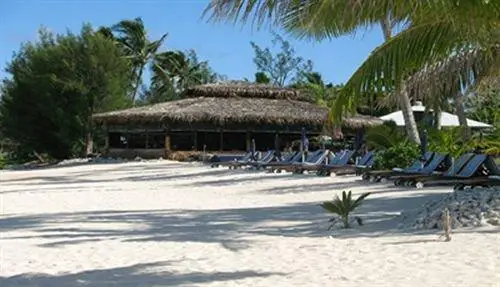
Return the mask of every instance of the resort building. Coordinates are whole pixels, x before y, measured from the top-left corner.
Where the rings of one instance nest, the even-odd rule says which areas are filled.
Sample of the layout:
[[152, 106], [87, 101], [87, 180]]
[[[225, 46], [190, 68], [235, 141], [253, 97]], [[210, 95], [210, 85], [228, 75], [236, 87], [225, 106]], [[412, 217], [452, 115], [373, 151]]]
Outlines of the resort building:
[[[274, 148], [276, 133], [280, 137], [281, 148], [287, 147], [291, 142], [300, 138], [302, 127], [306, 130], [307, 136], [316, 136], [324, 133], [328, 109], [310, 102], [306, 95], [297, 90], [266, 85], [245, 83], [239, 83], [211, 84], [196, 86], [185, 91], [183, 99], [145, 106], [93, 115], [95, 123], [102, 124], [107, 134], [106, 149], [109, 155], [127, 157], [135, 156], [148, 157], [159, 157], [169, 152], [180, 151], [204, 150], [213, 152], [248, 151], [253, 138], [259, 150]], [[342, 130], [344, 134], [352, 135], [368, 126], [378, 125], [383, 122], [377, 118], [361, 115], [344, 119]]]

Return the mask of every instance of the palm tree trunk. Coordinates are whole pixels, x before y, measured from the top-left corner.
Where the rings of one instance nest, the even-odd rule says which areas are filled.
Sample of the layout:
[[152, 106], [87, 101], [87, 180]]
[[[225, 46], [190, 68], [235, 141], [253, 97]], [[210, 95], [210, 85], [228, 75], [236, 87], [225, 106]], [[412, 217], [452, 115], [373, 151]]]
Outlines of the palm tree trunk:
[[[407, 134], [414, 143], [420, 144], [420, 139], [418, 130], [413, 112], [411, 108], [411, 103], [408, 94], [406, 90], [406, 86], [402, 83], [399, 88], [395, 91], [399, 100], [405, 123]], [[392, 27], [389, 13], [381, 21], [381, 25], [384, 36], [386, 43], [392, 36]]]
[[348, 215], [343, 215], [342, 218], [342, 220], [344, 228], [348, 228], [350, 227], [349, 224], [349, 219]]
[[92, 116], [89, 116], [88, 120], [87, 118], [87, 128], [85, 146], [85, 153], [84, 157], [86, 157], [89, 155], [93, 154], [93, 147], [94, 145], [92, 132], [93, 130]]
[[459, 93], [455, 95], [455, 100], [454, 98], [456, 113], [458, 118], [459, 124], [463, 129], [463, 139], [466, 141], [470, 140], [471, 136], [471, 132], [469, 127], [468, 127], [466, 115], [464, 105], [464, 94], [460, 92]]
[[407, 93], [405, 84], [403, 83], [400, 87], [396, 92], [400, 103], [400, 107], [402, 111], [405, 123], [405, 127], [407, 134], [411, 141], [419, 145], [421, 144], [418, 129], [412, 109], [411, 103]]
[[435, 129], [440, 130], [441, 130], [441, 110], [435, 110], [433, 114], [434, 116], [434, 125]]
[[132, 95], [132, 103], [135, 103], [136, 98], [139, 88], [142, 79], [143, 69], [144, 71], [144, 66], [143, 66], [139, 68], [139, 74], [137, 76], [135, 85], [133, 94]]

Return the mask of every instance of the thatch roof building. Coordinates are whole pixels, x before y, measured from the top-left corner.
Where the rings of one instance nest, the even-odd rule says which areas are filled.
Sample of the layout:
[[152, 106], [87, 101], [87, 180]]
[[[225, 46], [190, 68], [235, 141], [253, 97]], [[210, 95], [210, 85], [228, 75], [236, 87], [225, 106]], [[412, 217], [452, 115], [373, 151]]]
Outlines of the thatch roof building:
[[[211, 84], [196, 86], [185, 91], [184, 99], [152, 105], [93, 115], [95, 122], [106, 124], [111, 135], [118, 133], [136, 134], [147, 132], [151, 134], [162, 134], [186, 138], [190, 135], [190, 144], [173, 143], [173, 138], [167, 139], [174, 149], [199, 149], [206, 145], [208, 149], [224, 150], [229, 149], [238, 149], [242, 150], [247, 147], [249, 139], [257, 137], [256, 141], [267, 148], [272, 143], [275, 133], [280, 133], [281, 137], [292, 137], [300, 133], [303, 126], [309, 133], [315, 135], [321, 132], [327, 118], [328, 110], [309, 101], [308, 96], [297, 90], [266, 85], [243, 83]], [[343, 126], [348, 129], [357, 129], [382, 124], [381, 119], [361, 115], [345, 119]]]

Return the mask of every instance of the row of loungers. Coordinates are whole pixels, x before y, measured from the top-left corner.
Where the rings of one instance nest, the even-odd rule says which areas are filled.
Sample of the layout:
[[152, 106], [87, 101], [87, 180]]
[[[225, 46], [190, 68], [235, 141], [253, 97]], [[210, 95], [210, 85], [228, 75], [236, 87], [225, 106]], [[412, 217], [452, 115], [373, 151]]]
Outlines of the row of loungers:
[[282, 156], [277, 156], [275, 150], [270, 150], [262, 155], [258, 152], [247, 154], [239, 160], [212, 163], [212, 167], [221, 166], [226, 166], [232, 169], [247, 167], [258, 170], [262, 169], [279, 173], [284, 171], [294, 173], [315, 172], [318, 176], [342, 175], [351, 174], [362, 175], [362, 179], [374, 182], [385, 182], [392, 180], [395, 185], [403, 185], [421, 188], [434, 185], [454, 185], [456, 189], [462, 189], [466, 187], [485, 186], [495, 186], [500, 185], [500, 171], [493, 158], [487, 155], [468, 153], [454, 159], [448, 155], [432, 152], [427, 152], [422, 159], [416, 159], [412, 165], [403, 169], [399, 168], [379, 171], [371, 169], [375, 162], [375, 156], [373, 152], [368, 152], [358, 161], [354, 160], [355, 151], [345, 150], [334, 154], [328, 150], [320, 150], [312, 152], [305, 156], [300, 152], [295, 152]]
[[305, 156], [300, 152], [295, 152], [279, 157], [278, 157], [273, 149], [263, 154], [260, 160], [258, 155], [250, 153], [238, 160], [226, 162], [220, 162], [212, 163], [212, 167], [226, 166], [231, 169], [235, 169], [243, 167], [248, 167], [256, 169], [266, 169], [270, 171], [279, 173], [284, 171], [294, 173], [315, 172], [319, 175], [324, 176], [328, 176], [332, 174], [337, 174], [341, 175], [348, 174], [359, 174], [364, 170], [368, 169], [374, 164], [374, 154], [370, 152], [364, 155], [356, 164], [354, 156], [354, 151], [346, 150], [337, 153], [333, 153], [328, 150], [319, 150], [312, 152]]
[[468, 153], [461, 155], [457, 160], [448, 155], [432, 152], [427, 152], [422, 159], [417, 160], [410, 166], [404, 169], [395, 169], [388, 171], [368, 171], [363, 174], [363, 179], [375, 182], [381, 181], [382, 182], [393, 180], [395, 185], [403, 185], [421, 188], [425, 186], [446, 185], [454, 185], [455, 189], [462, 189], [466, 187], [473, 187], [480, 186], [487, 187], [500, 185], [500, 171], [498, 167], [491, 156], [480, 154]]

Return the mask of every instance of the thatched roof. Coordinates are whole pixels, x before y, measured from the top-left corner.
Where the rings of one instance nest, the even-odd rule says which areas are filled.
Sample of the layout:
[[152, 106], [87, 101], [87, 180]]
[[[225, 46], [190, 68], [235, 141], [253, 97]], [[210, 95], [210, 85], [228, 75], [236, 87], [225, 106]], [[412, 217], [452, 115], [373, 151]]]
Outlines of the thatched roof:
[[267, 84], [258, 84], [240, 81], [230, 81], [232, 82], [214, 83], [195, 86], [190, 88], [185, 91], [184, 96], [189, 98], [200, 97], [220, 97], [227, 98], [231, 97], [252, 98], [281, 99], [285, 99], [310, 102], [311, 98], [305, 95], [296, 89], [280, 87]]
[[[190, 88], [186, 94], [187, 98], [158, 104], [99, 114], [94, 115], [94, 119], [98, 122], [106, 122], [112, 124], [118, 124], [148, 122], [185, 122], [189, 123], [206, 122], [212, 122], [222, 125], [228, 123], [274, 124], [281, 125], [289, 124], [312, 125], [323, 125], [327, 119], [328, 109], [312, 103], [295, 100], [301, 97], [297, 91], [283, 88], [270, 88], [264, 85], [243, 85], [239, 84], [232, 90], [229, 85], [211, 84]], [[381, 119], [365, 116], [357, 116], [345, 119], [343, 126], [357, 128], [382, 124]]]

